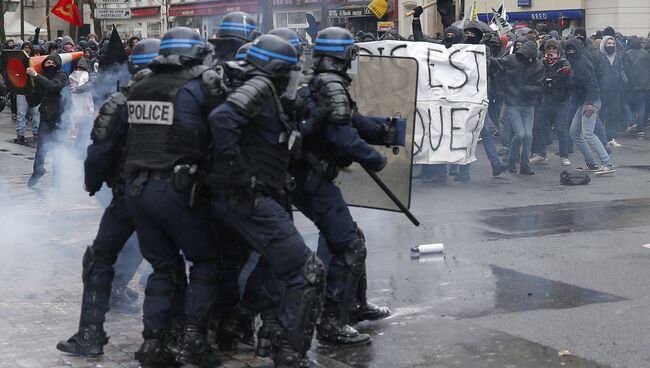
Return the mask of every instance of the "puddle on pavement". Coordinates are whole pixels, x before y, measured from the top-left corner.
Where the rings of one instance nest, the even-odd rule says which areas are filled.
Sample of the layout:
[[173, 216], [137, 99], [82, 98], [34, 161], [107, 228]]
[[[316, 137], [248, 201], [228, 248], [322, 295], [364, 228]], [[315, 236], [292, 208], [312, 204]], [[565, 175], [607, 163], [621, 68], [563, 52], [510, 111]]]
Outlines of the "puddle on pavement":
[[[466, 368], [546, 368], [554, 367], [587, 368], [606, 367], [603, 365], [575, 356], [560, 357], [557, 350], [528, 340], [498, 331], [477, 326], [470, 326], [462, 322], [439, 319], [430, 319], [426, 321], [412, 321], [386, 328], [391, 330], [383, 334], [373, 334], [373, 343], [369, 346], [334, 350], [317, 347], [315, 353], [343, 363], [342, 367], [369, 368], [410, 368], [423, 367]], [[360, 332], [370, 332], [361, 325]]]
[[489, 236], [502, 239], [539, 236], [562, 233], [588, 231], [607, 230], [650, 225], [650, 198], [635, 199], [598, 202], [574, 203], [521, 207], [501, 210], [481, 211], [480, 222], [488, 227], [480, 226]]

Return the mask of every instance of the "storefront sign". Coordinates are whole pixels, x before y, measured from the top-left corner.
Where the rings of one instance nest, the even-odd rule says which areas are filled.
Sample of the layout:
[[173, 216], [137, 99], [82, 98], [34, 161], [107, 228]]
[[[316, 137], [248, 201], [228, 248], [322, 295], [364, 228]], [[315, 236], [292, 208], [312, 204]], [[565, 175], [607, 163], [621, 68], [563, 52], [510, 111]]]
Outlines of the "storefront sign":
[[219, 14], [225, 14], [231, 12], [239, 11], [249, 13], [254, 13], [258, 11], [258, 0], [238, 0], [240, 1], [214, 2], [209, 2], [185, 4], [174, 4], [170, 6], [169, 13], [170, 16], [181, 16], [181, 17], [210, 15]]
[[518, 0], [518, 6], [521, 7], [531, 7], [532, 5], [532, 0]]
[[373, 16], [370, 10], [366, 7], [362, 7], [356, 8], [348, 8], [330, 9], [328, 14], [330, 18], [341, 18], [360, 17], [364, 17]]
[[273, 0], [273, 6], [299, 6], [313, 4], [319, 4], [321, 0]]
[[377, 22], [377, 31], [379, 32], [383, 32], [395, 28], [395, 22], [393, 21], [381, 21]]
[[[582, 19], [584, 16], [584, 11], [579, 9], [573, 9], [569, 10], [552, 10], [546, 11], [524, 12], [508, 12], [508, 21], [512, 22], [519, 21], [541, 21], [554, 20], [563, 18], [578, 19]], [[480, 21], [489, 22], [494, 15], [483, 13], [478, 15]]]

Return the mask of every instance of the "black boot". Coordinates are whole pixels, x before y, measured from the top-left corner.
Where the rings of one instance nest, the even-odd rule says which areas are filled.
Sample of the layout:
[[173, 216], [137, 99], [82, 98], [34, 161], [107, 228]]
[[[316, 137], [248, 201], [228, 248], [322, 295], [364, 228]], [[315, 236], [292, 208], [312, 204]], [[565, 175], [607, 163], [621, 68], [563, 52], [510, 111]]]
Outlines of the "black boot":
[[317, 339], [322, 343], [330, 345], [347, 346], [354, 346], [365, 345], [371, 343], [371, 339], [369, 335], [360, 333], [352, 327], [339, 321], [336, 315], [323, 313], [320, 323], [317, 326]]
[[135, 354], [135, 359], [140, 363], [142, 368], [174, 368], [179, 366], [175, 361], [174, 356], [167, 351], [165, 347], [165, 334], [163, 330], [155, 330], [150, 332], [144, 332], [143, 336], [145, 340], [139, 349]]
[[350, 314], [350, 323], [355, 324], [364, 321], [374, 321], [384, 319], [390, 316], [392, 311], [387, 307], [381, 307], [369, 302], [357, 304], [352, 310]]
[[216, 367], [221, 365], [221, 361], [216, 351], [214, 351], [208, 342], [205, 324], [187, 322], [184, 327], [183, 334], [180, 346], [180, 351], [176, 357], [176, 361], [180, 363], [196, 365], [200, 366], [204, 368], [211, 367]]
[[306, 354], [298, 351], [290, 344], [286, 338], [280, 337], [273, 342], [274, 348], [273, 358], [274, 368], [309, 368], [309, 363]]
[[228, 318], [220, 324], [220, 330], [218, 337], [230, 335], [235, 337], [238, 340], [246, 345], [253, 346], [254, 342], [254, 334], [255, 330], [254, 326], [255, 322], [255, 313], [244, 307], [238, 306], [232, 312]]
[[535, 172], [531, 170], [529, 166], [521, 166], [519, 173], [522, 175], [534, 175], [535, 173]]
[[71, 337], [66, 341], [60, 341], [55, 348], [63, 352], [83, 356], [92, 356], [103, 355], [103, 346], [107, 344], [109, 339], [104, 330], [102, 324], [80, 325], [78, 332]]
[[123, 289], [117, 289], [113, 288], [111, 291], [110, 302], [110, 309], [115, 312], [127, 314], [134, 314], [139, 313], [141, 309], [141, 305], [137, 302], [138, 298], [138, 294], [134, 291], [127, 287]]

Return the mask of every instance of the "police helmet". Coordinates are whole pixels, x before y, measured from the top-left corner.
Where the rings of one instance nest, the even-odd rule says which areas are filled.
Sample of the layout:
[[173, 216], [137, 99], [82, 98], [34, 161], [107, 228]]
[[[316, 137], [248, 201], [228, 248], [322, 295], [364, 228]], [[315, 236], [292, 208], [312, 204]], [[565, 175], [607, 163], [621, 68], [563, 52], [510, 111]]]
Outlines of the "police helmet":
[[249, 50], [246, 55], [245, 60], [265, 75], [272, 78], [287, 77], [298, 61], [297, 53], [295, 49], [289, 42], [278, 36], [266, 34], [259, 37], [252, 43]]
[[232, 12], [225, 15], [218, 29], [217, 34], [217, 39], [238, 39], [249, 43], [259, 36], [259, 32], [257, 30], [257, 25], [254, 19], [249, 15], [243, 12]]
[[150, 39], [145, 39], [137, 43], [133, 48], [129, 57], [129, 69], [132, 74], [134, 74], [140, 70], [146, 68], [153, 58], [157, 56], [159, 51], [161, 42], [159, 39], [149, 38]]
[[160, 43], [159, 55], [167, 56], [172, 55], [176, 55], [196, 60], [203, 60], [209, 51], [206, 43], [197, 32], [187, 27], [174, 27], [165, 33]]
[[235, 56], [236, 61], [245, 60], [247, 54], [252, 44], [252, 42], [247, 42], [249, 43], [246, 43], [239, 48]]
[[286, 40], [295, 48], [298, 55], [300, 56], [304, 54], [304, 49], [301, 38], [296, 32], [288, 28], [277, 28], [272, 30], [267, 34], [275, 35], [280, 37]]
[[318, 33], [315, 42], [313, 49], [313, 57], [315, 58], [325, 56], [329, 56], [340, 60], [347, 61], [353, 60], [358, 54], [358, 50], [353, 35], [348, 30], [338, 27], [328, 27]]

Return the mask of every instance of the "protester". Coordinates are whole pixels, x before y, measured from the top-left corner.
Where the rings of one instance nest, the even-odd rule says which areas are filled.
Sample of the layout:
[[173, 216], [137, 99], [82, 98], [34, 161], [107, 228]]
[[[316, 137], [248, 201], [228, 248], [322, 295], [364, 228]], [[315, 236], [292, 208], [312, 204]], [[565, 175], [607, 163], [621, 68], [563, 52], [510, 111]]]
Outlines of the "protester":
[[600, 117], [605, 125], [608, 147], [613, 148], [621, 147], [621, 144], [615, 140], [619, 135], [621, 128], [621, 108], [622, 96], [627, 80], [624, 70], [622, 60], [619, 54], [616, 40], [611, 36], [604, 36], [600, 46], [601, 53], [596, 61], [595, 68], [602, 105], [600, 112]]
[[62, 62], [60, 56], [54, 54], [48, 56], [42, 63], [43, 75], [38, 74], [33, 68], [27, 68], [26, 73], [35, 79], [36, 89], [41, 101], [39, 109], [40, 114], [39, 137], [33, 168], [33, 173], [27, 184], [30, 187], [34, 187], [45, 172], [44, 162], [48, 151], [52, 151], [53, 155], [53, 181], [56, 185], [58, 180], [60, 180], [59, 173], [60, 158], [56, 146], [60, 144], [62, 139], [61, 122], [61, 116], [63, 112], [63, 106], [62, 101], [65, 97], [65, 93], [64, 89], [68, 84], [68, 79], [65, 73], [61, 69]]
[[95, 78], [93, 72], [93, 67], [89, 60], [85, 58], [81, 58], [77, 63], [73, 71], [69, 77], [72, 107], [70, 131], [75, 140], [75, 150], [80, 157], [84, 157], [83, 156], [90, 140], [90, 132], [95, 110], [95, 106], [92, 92]]
[[[630, 49], [626, 51], [624, 58], [623, 57], [624, 70], [628, 80], [627, 90], [628, 98], [626, 103], [628, 107], [627, 123], [631, 123], [630, 129], [634, 129], [638, 137], [643, 137], [647, 117], [646, 110], [650, 87], [650, 54], [644, 49], [645, 45], [643, 39], [636, 38], [630, 41]], [[634, 115], [630, 109], [633, 107]]]

